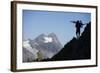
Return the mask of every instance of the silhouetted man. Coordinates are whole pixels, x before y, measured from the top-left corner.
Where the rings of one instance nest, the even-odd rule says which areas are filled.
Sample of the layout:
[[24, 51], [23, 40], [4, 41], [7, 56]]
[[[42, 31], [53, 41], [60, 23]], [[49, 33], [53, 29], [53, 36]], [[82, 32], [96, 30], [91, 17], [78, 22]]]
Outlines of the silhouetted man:
[[79, 38], [80, 36], [80, 29], [82, 26], [83, 25], [81, 19], [80, 21], [78, 20], [76, 21], [72, 21], [70, 22], [75, 23], [76, 31], [76, 37]]

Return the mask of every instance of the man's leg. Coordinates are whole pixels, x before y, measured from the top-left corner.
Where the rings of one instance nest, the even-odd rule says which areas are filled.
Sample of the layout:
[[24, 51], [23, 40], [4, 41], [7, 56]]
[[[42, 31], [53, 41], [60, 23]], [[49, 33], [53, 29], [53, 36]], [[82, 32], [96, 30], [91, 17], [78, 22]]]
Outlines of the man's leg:
[[77, 27], [76, 32], [76, 36], [78, 40], [80, 34], [79, 32], [79, 29]]
[[79, 39], [80, 36], [80, 29], [79, 27], [77, 31], [78, 37]]

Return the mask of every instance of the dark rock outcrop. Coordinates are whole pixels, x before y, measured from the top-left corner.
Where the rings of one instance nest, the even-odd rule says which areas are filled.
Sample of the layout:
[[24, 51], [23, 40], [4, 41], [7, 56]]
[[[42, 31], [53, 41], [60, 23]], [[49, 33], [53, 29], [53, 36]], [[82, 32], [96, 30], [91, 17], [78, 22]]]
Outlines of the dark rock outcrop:
[[52, 60], [56, 61], [57, 60], [73, 60], [86, 59], [90, 59], [91, 57], [91, 23], [89, 22], [86, 26], [84, 30], [79, 39], [77, 39], [74, 37], [71, 41], [66, 44], [65, 45], [63, 49], [62, 47], [62, 50], [56, 54], [56, 55], [52, 57]]

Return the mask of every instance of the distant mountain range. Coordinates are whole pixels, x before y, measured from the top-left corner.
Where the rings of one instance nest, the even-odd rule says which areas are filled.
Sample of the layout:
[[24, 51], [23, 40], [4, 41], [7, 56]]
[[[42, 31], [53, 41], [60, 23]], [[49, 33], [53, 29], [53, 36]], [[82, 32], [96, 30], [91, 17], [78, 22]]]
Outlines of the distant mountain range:
[[43, 55], [43, 59], [48, 59], [49, 58], [50, 59], [51, 58], [61, 50], [63, 46], [62, 46], [57, 37], [54, 33], [50, 33], [49, 35], [42, 34], [35, 38], [34, 40], [29, 40], [31, 39], [24, 41], [23, 42], [23, 62], [32, 62], [36, 60], [38, 58], [37, 53], [40, 51]]
[[64, 45], [64, 47], [62, 46], [57, 37], [54, 33], [50, 33], [49, 35], [42, 34], [37, 37], [33, 40], [31, 40], [23, 41], [23, 62], [32, 62], [37, 61], [38, 56], [37, 55], [38, 52], [40, 51], [43, 55], [42, 54], [43, 58], [41, 61], [53, 61], [68, 60], [77, 60], [86, 59], [90, 59], [91, 57], [91, 23], [88, 23], [85, 28], [83, 32], [79, 38], [78, 39], [74, 37], [69, 42]]

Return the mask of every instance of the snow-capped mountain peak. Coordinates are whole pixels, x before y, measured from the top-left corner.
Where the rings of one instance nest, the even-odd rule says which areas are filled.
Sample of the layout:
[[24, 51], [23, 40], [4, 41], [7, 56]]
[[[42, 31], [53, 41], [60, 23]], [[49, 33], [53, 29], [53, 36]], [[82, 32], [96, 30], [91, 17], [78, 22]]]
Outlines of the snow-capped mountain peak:
[[44, 37], [44, 43], [48, 43], [53, 42], [53, 41], [52, 37], [46, 37], [48, 36]]
[[28, 60], [32, 60], [37, 59], [37, 54], [38, 50], [36, 48], [32, 48], [30, 44], [29, 43], [30, 41], [28, 39], [27, 41], [23, 41], [23, 62], [26, 62]]
[[26, 48], [30, 47], [29, 40], [23, 42], [23, 47]]
[[43, 55], [43, 59], [51, 58], [57, 53], [61, 50], [62, 46], [60, 42], [59, 41], [59, 40], [56, 35], [57, 34], [51, 33], [47, 35], [43, 34], [40, 34], [39, 36], [32, 40], [24, 41], [23, 42], [23, 49], [24, 49], [23, 53], [24, 55], [23, 56], [25, 60], [22, 61], [27, 62], [28, 62], [29, 58], [31, 62], [32, 61], [33, 61], [37, 59], [39, 57], [37, 55], [38, 51], [42, 51], [41, 52]]

